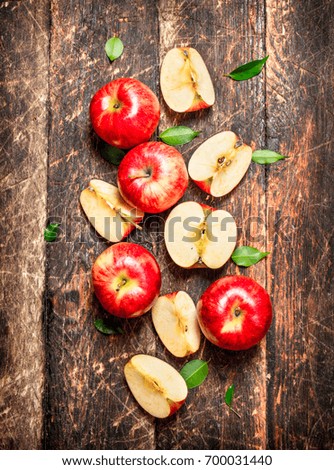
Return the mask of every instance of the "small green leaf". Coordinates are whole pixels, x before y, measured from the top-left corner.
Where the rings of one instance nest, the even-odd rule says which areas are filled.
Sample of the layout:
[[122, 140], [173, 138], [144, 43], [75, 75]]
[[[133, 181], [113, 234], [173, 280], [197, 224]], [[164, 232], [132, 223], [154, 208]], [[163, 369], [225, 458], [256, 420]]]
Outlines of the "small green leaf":
[[290, 157], [280, 155], [279, 153], [269, 150], [265, 149], [263, 150], [257, 150], [253, 152], [252, 156], [252, 160], [257, 163], [262, 164], [269, 164], [277, 162], [277, 161], [285, 159]]
[[208, 374], [208, 362], [201, 360], [192, 360], [185, 364], [183, 368], [181, 369], [180, 373], [186, 382], [188, 389], [194, 388], [200, 385], [204, 381]]
[[234, 395], [234, 391], [235, 389], [233, 384], [230, 386], [229, 386], [226, 392], [225, 397], [225, 402], [226, 404], [232, 412], [236, 414], [239, 418], [241, 418], [240, 414], [233, 409], [232, 407], [232, 403]]
[[108, 57], [111, 61], [113, 61], [119, 57], [120, 57], [123, 51], [124, 47], [122, 41], [117, 37], [113, 37], [108, 40], [105, 45], [105, 51]]
[[58, 228], [60, 224], [58, 223], [50, 223], [46, 228], [44, 231], [44, 239], [49, 242], [52, 242], [56, 240], [58, 233]]
[[190, 142], [199, 135], [201, 131], [194, 131], [190, 128], [185, 126], [176, 126], [167, 129], [159, 135], [159, 139], [160, 139], [165, 143], [172, 146], [182, 145]]
[[257, 75], [261, 72], [264, 65], [269, 57], [269, 55], [262, 59], [256, 60], [242, 65], [232, 71], [229, 74], [223, 75], [237, 81], [241, 81], [246, 80], [252, 78]]
[[231, 407], [233, 399], [235, 387], [234, 388], [234, 384], [230, 385], [232, 386], [229, 386], [226, 392], [225, 397], [225, 402], [227, 406]]
[[231, 257], [234, 263], [240, 266], [247, 267], [251, 266], [255, 264], [268, 255], [271, 252], [262, 252], [255, 248], [248, 246], [240, 246], [234, 251]]
[[113, 325], [109, 324], [109, 322], [103, 319], [98, 319], [94, 321], [94, 325], [97, 330], [104, 334], [109, 335], [117, 335], [124, 334], [124, 333], [123, 329], [119, 326], [117, 325]]
[[125, 155], [125, 151], [112, 146], [103, 141], [101, 141], [100, 146], [100, 153], [103, 158], [110, 163], [114, 164], [114, 165], [118, 166], [124, 157]]

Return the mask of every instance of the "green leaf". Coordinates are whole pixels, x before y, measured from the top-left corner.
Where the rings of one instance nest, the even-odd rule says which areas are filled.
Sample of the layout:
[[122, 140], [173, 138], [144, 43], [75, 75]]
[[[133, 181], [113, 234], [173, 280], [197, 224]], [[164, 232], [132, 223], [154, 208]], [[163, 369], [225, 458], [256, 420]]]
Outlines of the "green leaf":
[[97, 330], [106, 335], [117, 335], [124, 334], [123, 330], [120, 326], [111, 324], [107, 321], [103, 319], [98, 319], [94, 321], [94, 325]]
[[233, 409], [232, 407], [232, 403], [234, 395], [234, 391], [235, 389], [233, 384], [230, 386], [229, 386], [225, 394], [225, 402], [232, 412], [236, 414], [239, 418], [241, 418], [240, 414]]
[[105, 45], [105, 51], [108, 57], [111, 61], [113, 61], [119, 57], [120, 57], [123, 51], [124, 47], [124, 46], [121, 40], [117, 37], [113, 37], [108, 40]]
[[125, 155], [125, 151], [112, 146], [103, 141], [101, 141], [100, 146], [100, 153], [103, 158], [110, 163], [114, 164], [114, 165], [118, 166], [124, 157]]
[[52, 242], [56, 240], [58, 233], [58, 228], [60, 224], [58, 223], [50, 223], [46, 228], [44, 231], [44, 239], [49, 242]]
[[199, 135], [201, 131], [194, 131], [190, 128], [185, 126], [176, 126], [167, 129], [159, 135], [159, 139], [160, 139], [165, 143], [172, 146], [182, 145], [190, 142]]
[[261, 72], [264, 65], [269, 57], [269, 55], [262, 59], [256, 60], [242, 65], [232, 71], [228, 74], [224, 75], [224, 76], [232, 78], [233, 80], [240, 81], [246, 80], [252, 78], [257, 75]]
[[185, 364], [185, 366], [181, 369], [180, 373], [186, 382], [188, 389], [194, 388], [200, 385], [204, 381], [208, 374], [208, 362], [201, 360], [192, 360]]
[[289, 158], [288, 156], [283, 156], [276, 152], [269, 150], [265, 149], [263, 150], [257, 150], [253, 152], [252, 156], [252, 160], [257, 163], [262, 164], [269, 164], [277, 162], [277, 161]]
[[251, 266], [255, 264], [268, 255], [271, 252], [262, 252], [255, 248], [248, 246], [239, 246], [233, 253], [231, 257], [234, 263], [240, 266], [247, 267]]
[[231, 407], [233, 399], [235, 387], [234, 388], [234, 384], [230, 385], [232, 386], [229, 386], [226, 392], [225, 397], [225, 402], [227, 406]]

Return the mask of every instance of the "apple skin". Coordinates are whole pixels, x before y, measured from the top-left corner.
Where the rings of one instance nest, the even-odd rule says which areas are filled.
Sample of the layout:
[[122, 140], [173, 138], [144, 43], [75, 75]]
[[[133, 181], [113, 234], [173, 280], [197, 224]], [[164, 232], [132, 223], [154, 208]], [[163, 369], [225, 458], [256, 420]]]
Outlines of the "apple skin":
[[222, 277], [210, 285], [201, 297], [197, 305], [198, 318], [199, 324], [203, 333], [210, 342], [224, 349], [233, 350], [246, 350], [257, 344], [266, 334], [270, 326], [272, 319], [272, 307], [269, 295], [264, 288], [251, 278], [244, 276], [239, 276], [235, 275]]
[[121, 194], [125, 201], [136, 207], [144, 212], [153, 213], [157, 213], [165, 211], [175, 204], [183, 195], [187, 188], [189, 179], [187, 171], [182, 155], [173, 147], [160, 142], [146, 142], [130, 150], [123, 159], [118, 170], [118, 186]]
[[99, 137], [109, 144], [118, 148], [122, 148], [127, 149], [149, 140], [156, 128], [158, 124], [160, 116], [160, 106], [156, 96], [144, 83], [132, 78], [119, 78], [105, 85], [95, 93], [90, 104], [90, 117], [94, 130]]
[[212, 179], [206, 179], [208, 180], [200, 181], [193, 180], [196, 185], [203, 191], [211, 195], [211, 193], [210, 191]]
[[109, 313], [115, 316], [125, 318], [132, 318], [140, 316], [149, 310], [159, 295], [161, 284], [161, 274], [159, 266], [153, 255], [143, 247], [134, 243], [122, 242], [111, 246], [101, 253], [94, 263], [92, 271], [93, 286], [96, 296], [105, 310]]
[[185, 400], [180, 401], [178, 402], [174, 402], [170, 400], [168, 400], [170, 407], [170, 412], [169, 416], [170, 416], [176, 413], [181, 407], [185, 402]]
[[197, 98], [196, 96], [191, 106], [186, 112], [193, 112], [208, 108], [209, 107], [213, 106], [211, 105], [206, 103], [202, 98], [203, 97], [198, 96]]

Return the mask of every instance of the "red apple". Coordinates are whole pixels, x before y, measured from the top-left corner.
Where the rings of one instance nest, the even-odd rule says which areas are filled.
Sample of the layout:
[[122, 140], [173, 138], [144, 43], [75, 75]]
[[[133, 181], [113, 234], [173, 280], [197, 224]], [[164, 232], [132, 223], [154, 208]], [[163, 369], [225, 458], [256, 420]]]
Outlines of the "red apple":
[[219, 279], [209, 286], [200, 299], [197, 305], [198, 320], [203, 333], [209, 341], [222, 348], [232, 350], [242, 350], [249, 349], [260, 341], [266, 334], [270, 326], [272, 319], [272, 305], [268, 294], [264, 288], [251, 278], [243, 276], [226, 276]]
[[148, 311], [158, 297], [161, 285], [161, 275], [159, 266], [153, 255], [147, 250], [141, 246], [133, 243], [121, 242], [107, 248], [95, 261], [92, 271], [93, 284], [96, 296], [105, 310], [111, 314], [119, 317], [128, 318], [138, 317]]
[[122, 196], [126, 201], [144, 212], [153, 213], [163, 212], [172, 206], [183, 196], [188, 184], [188, 175], [182, 155], [175, 148], [160, 142], [147, 142], [136, 147], [126, 154], [119, 167], [118, 174], [118, 186]]
[[98, 136], [109, 144], [118, 148], [122, 148], [126, 149], [131, 148], [141, 143], [148, 141], [158, 125], [160, 114], [160, 108], [158, 100], [155, 94], [143, 83], [133, 78], [119, 78], [107, 84], [97, 91], [93, 97], [90, 106], [90, 116], [93, 127]]

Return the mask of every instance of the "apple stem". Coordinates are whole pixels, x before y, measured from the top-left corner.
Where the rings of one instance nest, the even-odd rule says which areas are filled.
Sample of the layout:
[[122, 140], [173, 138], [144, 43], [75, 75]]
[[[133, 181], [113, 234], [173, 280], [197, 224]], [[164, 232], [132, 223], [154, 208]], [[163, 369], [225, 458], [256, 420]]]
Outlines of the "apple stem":
[[231, 407], [229, 407], [232, 412], [240, 419], [241, 419], [241, 415], [237, 412]]
[[131, 179], [144, 178], [148, 178], [152, 175], [148, 174], [143, 174], [145, 175], [132, 175], [130, 176], [129, 174], [128, 178]]
[[127, 281], [124, 279], [123, 279], [121, 283], [118, 284], [116, 289], [117, 293], [119, 291], [121, 287], [125, 285]]
[[121, 218], [126, 222], [131, 224], [137, 228], [137, 229], [142, 230], [142, 227], [140, 226], [129, 217], [123, 214], [120, 209], [115, 209], [116, 213], [118, 213]]

